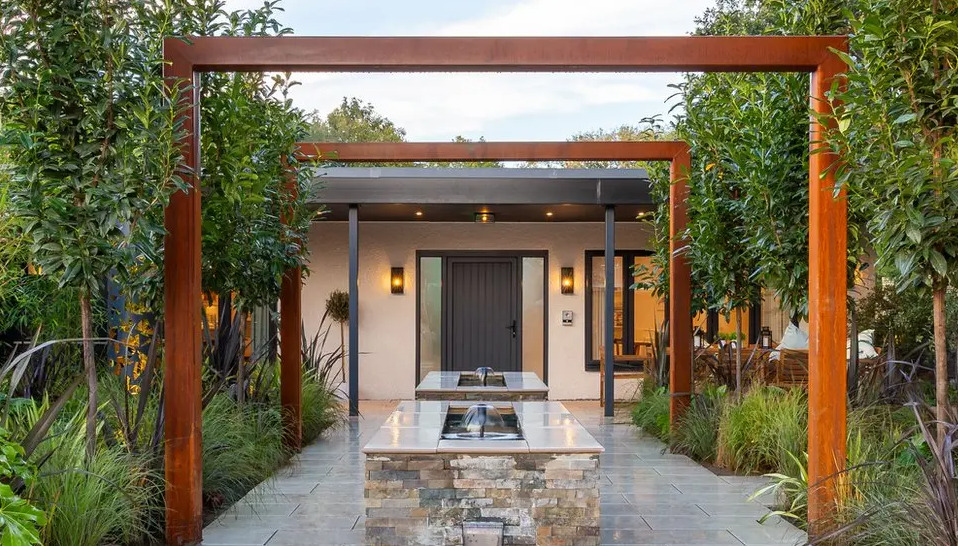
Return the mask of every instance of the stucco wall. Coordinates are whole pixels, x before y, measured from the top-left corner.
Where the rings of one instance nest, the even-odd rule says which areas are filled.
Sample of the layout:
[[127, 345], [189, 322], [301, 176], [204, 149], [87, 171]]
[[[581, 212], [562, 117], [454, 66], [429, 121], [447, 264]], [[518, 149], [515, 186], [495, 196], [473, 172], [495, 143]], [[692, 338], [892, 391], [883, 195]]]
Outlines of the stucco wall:
[[[360, 331], [360, 399], [413, 399], [415, 386], [416, 308], [416, 250], [548, 250], [549, 270], [548, 356], [550, 399], [583, 399], [598, 397], [598, 373], [584, 371], [585, 324], [584, 319], [585, 249], [600, 250], [604, 244], [604, 226], [600, 223], [591, 224], [551, 223], [494, 224], [405, 222], [401, 223], [360, 223], [359, 319]], [[303, 292], [303, 314], [306, 335], [311, 336], [319, 326], [327, 295], [334, 289], [347, 289], [348, 255], [348, 237], [346, 223], [319, 221], [310, 230], [311, 276], [307, 278]], [[616, 230], [616, 247], [622, 249], [644, 249], [649, 235], [649, 226], [636, 223], [619, 223]], [[389, 287], [390, 267], [405, 267], [405, 295], [391, 295]], [[560, 267], [575, 268], [575, 295], [561, 295], [559, 286]], [[572, 310], [575, 314], [573, 327], [560, 325], [562, 310]], [[628, 396], [635, 387], [628, 382], [618, 381], [617, 396]]]

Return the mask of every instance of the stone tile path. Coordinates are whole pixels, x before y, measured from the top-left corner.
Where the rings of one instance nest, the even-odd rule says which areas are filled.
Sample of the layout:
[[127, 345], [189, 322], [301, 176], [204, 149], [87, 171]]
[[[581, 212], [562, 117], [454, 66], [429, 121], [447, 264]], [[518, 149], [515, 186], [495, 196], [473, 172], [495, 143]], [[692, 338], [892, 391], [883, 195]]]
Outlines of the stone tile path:
[[[802, 544], [806, 535], [778, 517], [761, 524], [756, 521], [768, 510], [759, 503], [748, 501], [748, 496], [765, 482], [762, 478], [718, 476], [684, 456], [663, 453], [664, 444], [624, 424], [614, 425], [601, 415], [597, 402], [566, 402], [567, 406], [607, 450], [601, 457], [601, 543], [611, 545], [709, 545], [772, 546]], [[364, 537], [363, 473], [364, 459], [361, 449], [395, 407], [397, 402], [364, 402], [361, 407], [365, 417], [305, 448], [290, 467], [260, 486], [204, 530], [204, 546], [266, 546], [362, 545]]]

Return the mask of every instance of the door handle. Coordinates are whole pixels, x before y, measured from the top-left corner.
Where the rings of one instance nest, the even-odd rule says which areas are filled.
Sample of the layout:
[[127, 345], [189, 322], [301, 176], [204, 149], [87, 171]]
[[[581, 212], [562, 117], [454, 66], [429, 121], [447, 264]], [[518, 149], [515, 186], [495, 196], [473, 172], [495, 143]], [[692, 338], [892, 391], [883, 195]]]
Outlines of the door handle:
[[511, 330], [511, 334], [513, 338], [516, 338], [517, 334], [517, 325], [516, 320], [513, 320], [510, 325], [506, 326], [506, 328]]

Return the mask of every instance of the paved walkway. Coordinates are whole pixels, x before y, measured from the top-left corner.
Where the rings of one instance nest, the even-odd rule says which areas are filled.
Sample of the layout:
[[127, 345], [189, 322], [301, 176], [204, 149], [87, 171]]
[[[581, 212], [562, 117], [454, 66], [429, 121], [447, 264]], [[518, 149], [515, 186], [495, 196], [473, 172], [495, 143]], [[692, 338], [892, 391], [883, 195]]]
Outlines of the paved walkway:
[[[777, 517], [761, 525], [756, 521], [767, 511], [760, 503], [748, 501], [747, 496], [763, 484], [762, 478], [718, 476], [684, 456], [663, 453], [664, 444], [624, 424], [614, 425], [602, 416], [596, 402], [570, 402], [565, 404], [607, 449], [601, 457], [601, 544], [632, 545], [733, 545], [762, 546], [802, 544], [805, 534]], [[363, 492], [364, 457], [360, 450], [397, 404], [393, 402], [365, 402], [361, 406], [365, 418], [350, 423], [349, 427], [305, 448], [292, 467], [260, 486], [204, 530], [205, 546], [266, 545], [270, 546], [361, 545], [364, 539]]]

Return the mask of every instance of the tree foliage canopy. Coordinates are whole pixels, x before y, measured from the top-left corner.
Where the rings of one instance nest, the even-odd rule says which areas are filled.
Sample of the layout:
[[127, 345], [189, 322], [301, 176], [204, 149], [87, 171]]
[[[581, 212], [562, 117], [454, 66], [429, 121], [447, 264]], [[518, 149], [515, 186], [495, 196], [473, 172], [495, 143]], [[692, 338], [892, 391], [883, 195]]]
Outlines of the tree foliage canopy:
[[[807, 314], [808, 260], [808, 75], [771, 73], [748, 74], [711, 73], [688, 75], [678, 87], [679, 133], [692, 147], [690, 214], [690, 255], [696, 287], [703, 292], [708, 306], [726, 311], [756, 302], [763, 286], [773, 290], [784, 307], [800, 317]], [[841, 5], [815, 0], [795, 3], [776, 0], [721, 0], [697, 20], [696, 35], [827, 34], [840, 31], [843, 25]], [[858, 257], [857, 246], [853, 243], [851, 256]]]
[[958, 254], [958, 119], [958, 2], [933, 0], [929, 3], [904, 0], [862, 0], [858, 16], [852, 20], [851, 55], [842, 55], [848, 65], [846, 90], [835, 93], [838, 130], [830, 134], [830, 141], [843, 158], [837, 181], [849, 190], [854, 205], [869, 219], [866, 225], [878, 256], [878, 271], [896, 281], [900, 289], [916, 286], [931, 287], [954, 279]]
[[170, 16], [146, 2], [108, 2], [95, 5], [75, 2], [34, 2], [8, 1], [0, 14], [2, 69], [0, 89], [0, 114], [3, 120], [1, 143], [10, 159], [11, 194], [8, 202], [28, 243], [33, 263], [61, 286], [76, 286], [89, 294], [96, 293], [109, 271], [128, 279], [162, 229], [156, 214], [182, 179], [176, 173], [180, 152], [174, 144], [179, 130], [172, 101], [167, 100], [162, 79], [161, 36], [172, 31]]
[[[211, 73], [205, 75], [201, 96], [202, 137], [201, 141], [203, 208], [203, 281], [205, 290], [221, 294], [233, 293], [243, 306], [269, 305], [278, 299], [282, 273], [304, 262], [306, 251], [304, 244], [311, 216], [305, 201], [310, 197], [310, 170], [298, 163], [293, 153], [296, 142], [303, 140], [307, 133], [307, 116], [292, 104], [288, 91], [297, 84], [288, 74], [238, 73]], [[275, 20], [278, 2], [267, 2], [259, 9], [227, 12], [221, 0], [197, 2], [181, 29], [182, 34], [244, 36], [283, 36], [293, 32]]]

